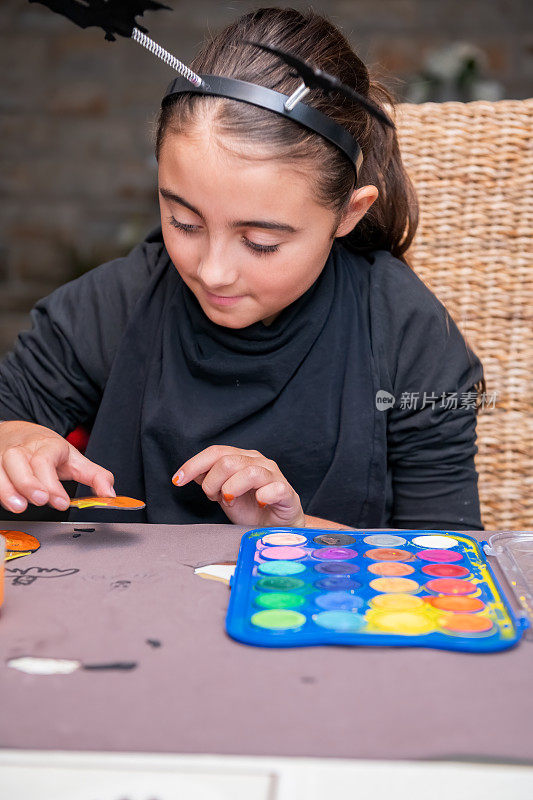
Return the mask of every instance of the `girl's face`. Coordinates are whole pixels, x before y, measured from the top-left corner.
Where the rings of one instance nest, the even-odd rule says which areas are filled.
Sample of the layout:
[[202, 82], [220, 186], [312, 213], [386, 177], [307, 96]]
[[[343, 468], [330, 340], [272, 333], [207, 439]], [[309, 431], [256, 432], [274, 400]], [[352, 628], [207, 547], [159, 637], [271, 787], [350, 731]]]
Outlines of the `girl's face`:
[[375, 186], [364, 187], [353, 193], [349, 207], [338, 227], [333, 212], [317, 204], [311, 196], [309, 178], [282, 162], [271, 160], [251, 161], [218, 146], [214, 135], [206, 128], [200, 136], [167, 134], [160, 152], [158, 177], [162, 232], [168, 254], [183, 280], [195, 295], [204, 312], [214, 323], [230, 328], [239, 329], [260, 321], [268, 326], [280, 311], [301, 296], [315, 281], [325, 265], [334, 237], [348, 234], [379, 194]]

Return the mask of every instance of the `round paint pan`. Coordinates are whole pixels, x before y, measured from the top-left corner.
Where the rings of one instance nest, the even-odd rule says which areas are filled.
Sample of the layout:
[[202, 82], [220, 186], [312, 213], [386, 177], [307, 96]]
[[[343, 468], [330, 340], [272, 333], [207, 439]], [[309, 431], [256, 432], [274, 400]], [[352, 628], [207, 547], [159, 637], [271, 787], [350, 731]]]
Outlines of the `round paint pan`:
[[486, 608], [485, 604], [478, 598], [467, 596], [455, 595], [443, 596], [442, 595], [435, 597], [428, 597], [424, 599], [434, 608], [444, 611], [459, 613], [478, 613]]
[[376, 561], [408, 561], [413, 560], [413, 556], [410, 552], [403, 549], [393, 548], [379, 548], [366, 551], [365, 556], [366, 557]]
[[326, 548], [314, 549], [311, 554], [314, 559], [321, 560], [329, 560], [336, 561], [353, 559], [357, 557], [357, 551], [346, 547], [330, 547]]
[[487, 635], [493, 632], [494, 627], [492, 621], [487, 617], [481, 615], [453, 613], [440, 618], [438, 622], [441, 629], [446, 632], [464, 636], [472, 636]]
[[314, 614], [312, 617], [313, 622], [321, 627], [338, 632], [357, 632], [367, 625], [365, 618], [359, 614], [347, 611], [336, 610], [324, 611]]
[[404, 611], [406, 612], [390, 612], [374, 614], [373, 623], [381, 630], [388, 633], [393, 633], [401, 635], [423, 635], [431, 633], [435, 630], [435, 625], [427, 616], [422, 613]]
[[355, 564], [341, 561], [327, 561], [319, 563], [314, 566], [315, 571], [322, 574], [333, 575], [349, 575], [357, 573], [359, 570], [359, 566]]
[[470, 575], [468, 568], [455, 564], [427, 564], [422, 567], [423, 573], [432, 577], [441, 578], [464, 578]]
[[412, 579], [401, 577], [380, 577], [372, 580], [369, 585], [375, 591], [386, 593], [394, 593], [396, 592], [408, 594], [417, 592], [420, 587], [418, 583]]
[[258, 580], [254, 586], [257, 591], [266, 592], [264, 591], [284, 592], [298, 590], [305, 587], [305, 581], [300, 579], [288, 576], [271, 577], [265, 577]]
[[347, 534], [333, 533], [329, 534], [322, 534], [314, 538], [313, 542], [320, 545], [325, 545], [330, 547], [339, 546], [349, 546], [355, 544], [356, 540], [355, 537]]
[[459, 544], [458, 540], [450, 536], [436, 534], [432, 535], [425, 535], [412, 538], [412, 544], [423, 548], [434, 549], [447, 549], [455, 547]]
[[376, 547], [391, 547], [393, 548], [400, 547], [406, 543], [406, 539], [400, 536], [385, 533], [383, 534], [375, 534], [367, 536], [362, 540], [367, 544]]
[[434, 593], [448, 595], [466, 595], [475, 593], [478, 587], [473, 583], [464, 579], [448, 578], [438, 578], [430, 580], [426, 583], [424, 588]]
[[386, 561], [382, 562], [370, 563], [367, 568], [370, 573], [384, 577], [404, 577], [411, 574], [416, 570], [410, 565], [402, 562], [390, 561]]
[[261, 558], [271, 560], [295, 560], [307, 557], [307, 551], [301, 547], [291, 546], [275, 546], [273, 547], [265, 547], [261, 552]]
[[303, 535], [286, 532], [276, 532], [278, 533], [273, 533], [263, 536], [261, 540], [264, 545], [275, 546], [289, 546], [302, 545], [307, 542], [307, 538]]
[[399, 612], [416, 610], [424, 608], [424, 602], [421, 598], [408, 594], [384, 594], [375, 596], [369, 603], [375, 609], [380, 611]]
[[269, 592], [257, 595], [255, 599], [255, 604], [261, 608], [270, 609], [293, 609], [298, 608], [305, 604], [305, 597], [294, 593], [284, 592]]
[[316, 596], [314, 600], [315, 604], [320, 608], [326, 610], [336, 610], [357, 611], [365, 604], [362, 598], [347, 591], [334, 591]]
[[353, 590], [360, 587], [360, 583], [347, 576], [332, 576], [328, 577], [324, 577], [314, 583], [316, 587], [323, 590], [332, 591], [344, 590], [346, 591]]
[[289, 576], [298, 574], [305, 571], [305, 566], [301, 563], [283, 560], [262, 563], [258, 565], [258, 570], [262, 575], [279, 576]]
[[305, 615], [297, 611], [285, 609], [266, 609], [253, 614], [250, 621], [254, 626], [275, 632], [280, 632], [299, 629], [305, 624], [306, 620]]
[[451, 563], [462, 560], [462, 555], [457, 552], [441, 549], [428, 549], [428, 550], [417, 552], [417, 558], [421, 560], [437, 563]]

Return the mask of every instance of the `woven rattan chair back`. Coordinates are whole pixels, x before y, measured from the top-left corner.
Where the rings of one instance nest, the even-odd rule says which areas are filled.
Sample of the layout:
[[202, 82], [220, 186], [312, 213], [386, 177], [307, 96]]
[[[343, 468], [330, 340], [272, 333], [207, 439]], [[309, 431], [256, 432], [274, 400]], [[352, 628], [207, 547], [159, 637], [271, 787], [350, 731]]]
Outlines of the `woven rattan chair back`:
[[418, 231], [406, 256], [413, 268], [449, 310], [471, 347], [482, 360], [487, 387], [477, 419], [478, 451], [476, 458], [484, 529], [532, 529], [533, 523], [531, 383], [532, 363], [531, 313], [533, 304], [532, 240], [533, 236], [533, 100], [491, 102], [399, 104], [396, 119], [403, 161], [416, 189], [421, 209]]

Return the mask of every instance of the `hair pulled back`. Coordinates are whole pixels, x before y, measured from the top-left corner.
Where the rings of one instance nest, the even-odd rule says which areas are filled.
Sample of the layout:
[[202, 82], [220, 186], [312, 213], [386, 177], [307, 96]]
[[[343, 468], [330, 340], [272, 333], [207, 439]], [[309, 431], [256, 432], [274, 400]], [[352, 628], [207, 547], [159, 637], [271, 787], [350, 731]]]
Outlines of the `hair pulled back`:
[[[304, 14], [292, 8], [266, 7], [243, 15], [205, 43], [190, 65], [195, 72], [220, 75], [260, 84], [289, 96], [301, 82], [300, 77], [291, 77], [289, 68], [275, 55], [243, 43], [247, 39], [287, 50], [338, 78], [390, 114], [394, 106], [393, 97], [381, 83], [371, 80], [367, 69], [338, 28], [325, 17], [310, 10]], [[213, 129], [224, 139], [245, 144], [243, 158], [279, 158], [310, 173], [316, 201], [333, 211], [339, 221], [355, 186], [354, 171], [347, 157], [335, 146], [318, 134], [280, 115], [244, 102], [213, 96], [184, 93], [177, 96], [160, 110], [156, 125], [155, 152], [158, 161], [165, 135], [185, 133], [199, 118], [207, 116]], [[352, 251], [362, 253], [378, 249], [386, 250], [407, 263], [403, 255], [412, 242], [418, 223], [418, 204], [415, 191], [402, 163], [396, 132], [373, 117], [358, 103], [337, 92], [328, 94], [313, 88], [303, 102], [319, 110], [347, 129], [359, 142], [364, 158], [356, 186], [371, 184], [378, 188], [379, 196], [356, 227], [341, 240]]]

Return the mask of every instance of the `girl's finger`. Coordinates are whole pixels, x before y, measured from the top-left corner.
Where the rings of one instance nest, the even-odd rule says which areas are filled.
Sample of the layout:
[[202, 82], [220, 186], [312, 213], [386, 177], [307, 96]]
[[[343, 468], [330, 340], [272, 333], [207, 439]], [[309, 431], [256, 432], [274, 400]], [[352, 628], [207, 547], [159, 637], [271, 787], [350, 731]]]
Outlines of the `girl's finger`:
[[46, 488], [34, 473], [29, 461], [29, 454], [23, 447], [18, 446], [8, 448], [4, 453], [2, 460], [2, 466], [8, 479], [11, 483], [16, 493], [24, 498], [37, 505], [44, 505], [48, 500], [48, 492]]
[[[176, 485], [181, 486], [198, 477], [202, 474], [207, 474], [218, 461], [226, 456], [231, 456], [254, 457], [256, 456], [248, 456], [248, 451], [230, 446], [222, 445], [212, 445], [194, 456], [185, 462], [176, 472], [172, 478], [172, 482]], [[251, 451], [255, 453], [258, 451]]]
[[97, 496], [108, 496], [115, 497], [116, 493], [113, 487], [114, 481], [114, 476], [112, 472], [96, 464], [85, 457], [75, 448], [69, 445], [70, 449], [68, 462], [63, 467], [62, 472], [66, 478], [71, 478], [83, 484], [91, 487]]
[[201, 485], [203, 482], [205, 478], [208, 473], [206, 472], [202, 473], [201, 473], [198, 475], [193, 479], [197, 484]]
[[27, 508], [27, 501], [19, 492], [18, 493], [1, 465], [0, 466], [0, 503], [4, 508], [13, 513], [20, 513]]
[[51, 505], [61, 510], [65, 510], [69, 505], [71, 499], [60, 482], [56, 466], [53, 462], [54, 454], [50, 452], [49, 447], [40, 446], [30, 458], [30, 464], [33, 471], [48, 493], [50, 506]]
[[[273, 476], [270, 470], [258, 464], [249, 464], [238, 471], [220, 485], [218, 493], [214, 496], [208, 495], [211, 499], [218, 499], [221, 497], [229, 505], [234, 498], [239, 497], [254, 489], [258, 489], [271, 484]], [[292, 488], [288, 485], [278, 481], [277, 484], [284, 487], [287, 486], [289, 492], [292, 492]]]
[[267, 485], [256, 491], [255, 495], [257, 504], [262, 507], [268, 506], [268, 513], [275, 518], [277, 524], [282, 524], [300, 527], [305, 527], [305, 517], [301, 504], [300, 498], [290, 484], [275, 481]]
[[299, 497], [289, 483], [283, 483], [279, 481], [275, 481], [262, 487], [256, 491], [255, 495], [258, 505], [262, 507], [269, 506], [274, 506], [280, 510], [285, 509], [289, 510], [300, 503]]

